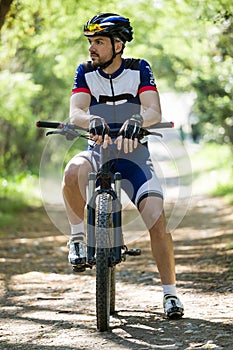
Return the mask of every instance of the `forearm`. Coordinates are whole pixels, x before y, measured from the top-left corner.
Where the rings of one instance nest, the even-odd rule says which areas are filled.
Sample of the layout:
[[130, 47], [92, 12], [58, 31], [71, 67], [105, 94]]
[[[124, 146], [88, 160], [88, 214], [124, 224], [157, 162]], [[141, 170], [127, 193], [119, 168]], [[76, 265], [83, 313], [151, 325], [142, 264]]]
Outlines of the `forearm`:
[[146, 127], [147, 127], [153, 124], [157, 124], [157, 123], [161, 122], [162, 117], [161, 115], [161, 111], [159, 110], [157, 110], [152, 106], [148, 108], [143, 110], [142, 115], [144, 121], [143, 122], [143, 126]]
[[70, 122], [74, 124], [83, 128], [84, 128], [88, 129], [89, 127], [90, 120], [91, 116], [89, 113], [84, 111], [80, 109], [76, 109], [72, 111], [70, 111], [70, 117], [69, 115], [70, 121]]
[[70, 103], [70, 115], [69, 113], [70, 122], [75, 124], [83, 128], [87, 128], [88, 129], [91, 116], [89, 112], [90, 101], [90, 97], [89, 94], [83, 93], [79, 93], [71, 96]]
[[143, 124], [144, 127], [147, 127], [153, 124], [159, 123], [161, 120], [162, 116], [160, 102], [159, 95], [157, 92], [151, 91], [145, 91], [147, 92], [143, 92], [140, 96], [140, 98], [142, 109], [141, 113], [144, 121]]

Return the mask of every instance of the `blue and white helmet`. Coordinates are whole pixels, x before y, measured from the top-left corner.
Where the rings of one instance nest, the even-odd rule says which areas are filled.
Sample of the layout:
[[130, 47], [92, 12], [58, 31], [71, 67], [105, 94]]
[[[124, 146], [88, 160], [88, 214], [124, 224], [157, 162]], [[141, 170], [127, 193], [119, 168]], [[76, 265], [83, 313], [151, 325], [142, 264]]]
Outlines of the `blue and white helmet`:
[[133, 38], [133, 31], [129, 19], [116, 14], [110, 13], [102, 13], [95, 16], [87, 22], [84, 26], [84, 35], [88, 37], [93, 36], [102, 35], [100, 36], [116, 37], [120, 39], [124, 44], [126, 41], [130, 42]]

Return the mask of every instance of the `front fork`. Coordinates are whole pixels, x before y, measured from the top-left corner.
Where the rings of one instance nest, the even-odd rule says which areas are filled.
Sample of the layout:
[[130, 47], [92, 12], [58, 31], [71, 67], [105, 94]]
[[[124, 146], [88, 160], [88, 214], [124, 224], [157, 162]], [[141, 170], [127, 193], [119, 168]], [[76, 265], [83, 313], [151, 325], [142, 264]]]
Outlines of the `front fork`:
[[87, 209], [87, 260], [88, 262], [91, 266], [95, 264], [95, 248], [96, 244], [95, 233], [95, 215], [96, 217], [95, 210], [95, 205], [93, 205], [93, 199], [92, 201], [95, 192], [96, 180], [96, 175], [94, 172], [90, 172], [89, 174], [88, 172], [88, 188]]
[[118, 172], [114, 174], [114, 189], [117, 196], [117, 200], [115, 202], [116, 204], [114, 210], [115, 208], [113, 215], [114, 235], [114, 243], [113, 252], [114, 250], [113, 259], [113, 265], [117, 264], [117, 263], [121, 262], [122, 258], [122, 256], [121, 251], [124, 244], [123, 242], [122, 227], [122, 216], [121, 195], [121, 180], [122, 178], [121, 173]]
[[[121, 205], [121, 174], [117, 172], [114, 175], [114, 192], [109, 191], [113, 198], [113, 210], [112, 216], [114, 235], [114, 245], [112, 248], [113, 253], [110, 259], [110, 265], [115, 265], [121, 261], [121, 251], [123, 244], [122, 232]], [[96, 239], [95, 235], [96, 213], [96, 200], [97, 196], [96, 187], [96, 175], [93, 171], [88, 174], [88, 189], [87, 212], [87, 256], [88, 264], [93, 265], [95, 264], [95, 253]]]

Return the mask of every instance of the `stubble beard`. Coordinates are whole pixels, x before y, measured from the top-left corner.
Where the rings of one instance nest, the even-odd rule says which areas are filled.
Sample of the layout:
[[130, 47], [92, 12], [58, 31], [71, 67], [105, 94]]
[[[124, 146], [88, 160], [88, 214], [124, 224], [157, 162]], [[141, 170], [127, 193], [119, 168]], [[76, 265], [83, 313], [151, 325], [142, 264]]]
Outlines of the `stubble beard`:
[[102, 61], [99, 56], [98, 56], [93, 59], [92, 57], [92, 62], [94, 67], [98, 67], [105, 63], [105, 62]]

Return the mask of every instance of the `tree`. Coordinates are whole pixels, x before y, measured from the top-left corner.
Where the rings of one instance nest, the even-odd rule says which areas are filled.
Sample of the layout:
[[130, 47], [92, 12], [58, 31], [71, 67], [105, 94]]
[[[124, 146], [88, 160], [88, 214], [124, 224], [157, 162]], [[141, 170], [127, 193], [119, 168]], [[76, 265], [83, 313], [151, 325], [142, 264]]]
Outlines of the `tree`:
[[13, 1], [14, 0], [0, 0], [0, 31], [1, 29], [4, 24], [6, 17], [7, 14], [10, 10], [11, 5]]
[[[85, 44], [81, 31], [83, 19], [91, 16], [93, 11], [98, 8], [101, 2], [93, 0], [91, 10], [85, 0], [80, 0], [77, 7], [77, 1], [45, 0], [34, 2], [26, 0], [13, 2], [1, 31], [0, 64], [0, 80], [1, 89], [4, 93], [0, 97], [1, 129], [6, 132], [0, 134], [0, 166], [2, 175], [25, 170], [32, 170], [38, 167], [43, 145], [42, 139], [38, 142], [43, 133], [35, 128], [35, 120], [44, 119], [62, 120], [67, 119], [69, 110], [69, 99], [77, 60], [83, 60], [87, 58], [88, 52], [85, 48], [85, 56], [82, 52]], [[110, 6], [114, 6], [115, 1]]]
[[221, 132], [221, 138], [232, 143], [232, 108], [230, 101], [232, 94], [232, 5], [232, 0], [192, 0], [140, 0], [136, 2], [132, 0], [119, 1], [93, 0], [90, 7], [89, 3], [83, 0], [38, 0], [6, 1], [0, 1], [1, 18], [0, 75], [0, 85], [1, 91], [0, 102], [1, 130], [6, 131], [0, 135], [0, 166], [6, 174], [12, 171], [32, 170], [38, 166], [43, 143], [41, 138], [42, 133], [35, 128], [35, 121], [39, 119], [63, 120], [68, 117], [69, 101], [74, 73], [78, 62], [88, 59], [87, 42], [82, 34], [82, 24], [97, 12], [117, 12], [131, 19], [134, 30], [134, 41], [126, 45], [125, 56], [145, 57], [151, 63], [161, 91], [196, 91], [197, 97], [194, 111], [198, 117], [201, 131], [213, 129]]
[[233, 73], [232, 69], [233, 63], [233, 13], [226, 10], [224, 12], [218, 13], [214, 21], [217, 33], [211, 40], [212, 44], [209, 53], [209, 66], [204, 69], [201, 69], [194, 84], [198, 96], [195, 107], [196, 113], [200, 116], [200, 120], [204, 125], [202, 133], [210, 131], [209, 133], [212, 139], [229, 142], [233, 145], [233, 106], [231, 102], [233, 94]]
[[[199, 122], [199, 131], [207, 140], [212, 139], [233, 144], [233, 106], [231, 102], [233, 94], [233, 73], [232, 69], [233, 63], [233, 2], [228, 0], [214, 0], [210, 2], [205, 0], [195, 0], [191, 2], [187, 0], [169, 0], [156, 2], [152, 0], [149, 5], [150, 11], [144, 16], [143, 27], [141, 24], [142, 12], [136, 12], [136, 28], [140, 28], [139, 46], [141, 50], [150, 59], [163, 90], [173, 90], [182, 92], [195, 91], [197, 96], [194, 108], [194, 112]], [[141, 11], [146, 1], [140, 2]]]

